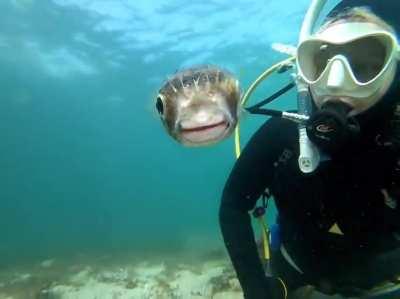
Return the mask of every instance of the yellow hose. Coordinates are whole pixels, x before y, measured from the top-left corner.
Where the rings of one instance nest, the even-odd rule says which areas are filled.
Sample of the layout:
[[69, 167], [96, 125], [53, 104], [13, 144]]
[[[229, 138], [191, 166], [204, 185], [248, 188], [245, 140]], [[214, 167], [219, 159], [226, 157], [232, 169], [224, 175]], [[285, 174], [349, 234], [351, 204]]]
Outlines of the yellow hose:
[[288, 290], [286, 285], [284, 281], [279, 277], [276, 278], [281, 282], [284, 292], [284, 298], [287, 299], [288, 295]]
[[268, 236], [269, 232], [267, 226], [263, 220], [263, 218], [262, 217], [258, 217], [262, 231], [261, 232], [262, 236], [263, 250], [263, 258], [266, 260], [270, 260], [270, 248]]
[[[242, 108], [246, 103], [259, 84], [272, 74], [279, 68], [290, 63], [295, 60], [295, 56], [293, 56], [280, 62], [274, 65], [262, 73], [251, 85], [247, 90], [242, 98], [241, 103]], [[240, 158], [239, 157], [241, 153], [240, 138], [240, 122], [239, 120], [235, 129], [235, 148], [236, 158]]]
[[[248, 100], [260, 83], [262, 82], [279, 68], [290, 63], [294, 61], [296, 57], [294, 56], [277, 63], [262, 73], [251, 85], [247, 90], [242, 98], [241, 103], [242, 108], [246, 104]], [[271, 256], [270, 255], [270, 246], [268, 236], [269, 231], [267, 226], [261, 216], [259, 219], [262, 232], [263, 251], [264, 259], [269, 260]], [[239, 120], [235, 129], [235, 148], [236, 158], [238, 159], [241, 153], [240, 138], [240, 120]], [[287, 299], [288, 293], [286, 285], [282, 279], [278, 277], [277, 279], [281, 282], [285, 295]]]

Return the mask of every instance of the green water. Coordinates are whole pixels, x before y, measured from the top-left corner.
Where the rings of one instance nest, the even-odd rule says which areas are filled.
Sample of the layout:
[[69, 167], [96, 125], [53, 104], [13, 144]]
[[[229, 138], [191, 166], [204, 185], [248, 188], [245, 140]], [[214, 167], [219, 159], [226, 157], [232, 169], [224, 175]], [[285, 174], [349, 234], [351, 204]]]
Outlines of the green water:
[[[296, 6], [290, 1], [238, 1], [234, 3], [224, 0], [204, 2], [170, 1], [32, 0], [5, 0], [0, 2], [0, 263], [2, 270], [24, 265], [31, 265], [50, 258], [62, 259], [108, 255], [145, 256], [150, 259], [164, 255], [185, 256], [196, 251], [225, 254], [217, 219], [220, 195], [226, 178], [235, 160], [233, 138], [209, 148], [187, 149], [176, 143], [166, 135], [153, 107], [153, 100], [164, 79], [181, 67], [205, 63], [217, 64], [230, 70], [239, 77], [244, 90], [265, 68], [286, 57], [270, 49], [273, 42], [296, 44], [300, 24], [308, 4], [307, 0], [296, 1]], [[287, 74], [274, 77], [256, 93], [254, 101], [265, 97], [291, 80]], [[243, 144], [265, 119], [261, 117], [243, 117], [242, 140]], [[293, 92], [283, 97], [273, 108], [285, 109], [295, 107]]]

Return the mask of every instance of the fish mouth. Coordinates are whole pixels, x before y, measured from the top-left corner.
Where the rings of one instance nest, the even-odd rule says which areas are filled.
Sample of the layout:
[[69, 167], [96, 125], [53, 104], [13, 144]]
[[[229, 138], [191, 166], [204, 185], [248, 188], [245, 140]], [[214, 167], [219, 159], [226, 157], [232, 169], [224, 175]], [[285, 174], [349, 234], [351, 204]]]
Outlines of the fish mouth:
[[216, 128], [220, 126], [225, 126], [229, 125], [227, 121], [224, 120], [217, 123], [206, 125], [194, 127], [188, 128], [183, 128], [182, 127], [181, 132], [185, 133], [188, 132], [199, 132], [207, 130]]
[[224, 120], [219, 122], [205, 125], [189, 127], [184, 127], [180, 129], [182, 139], [187, 145], [191, 145], [195, 146], [198, 145], [202, 145], [214, 143], [224, 138], [229, 130], [231, 124], [226, 120]]

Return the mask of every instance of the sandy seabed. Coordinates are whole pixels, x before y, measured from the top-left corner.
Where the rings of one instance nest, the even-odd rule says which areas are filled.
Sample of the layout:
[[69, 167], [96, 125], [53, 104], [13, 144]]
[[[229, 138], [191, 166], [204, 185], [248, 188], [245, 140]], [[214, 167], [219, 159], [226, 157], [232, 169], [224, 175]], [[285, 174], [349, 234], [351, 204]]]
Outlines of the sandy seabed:
[[[243, 295], [240, 286], [233, 269], [227, 256], [218, 250], [199, 255], [164, 255], [147, 253], [146, 255], [130, 254], [107, 255], [79, 254], [73, 257], [63, 258], [53, 258], [0, 269], [0, 299], [242, 299]], [[316, 293], [311, 299], [341, 298], [339, 297], [327, 297]]]
[[50, 259], [26, 265], [4, 269], [0, 271], [0, 299], [202, 299], [243, 298], [240, 286], [229, 261], [225, 258], [204, 260], [196, 259], [184, 262], [176, 258], [148, 258], [103, 256], [95, 258], [81, 256], [80, 258], [70, 259]]

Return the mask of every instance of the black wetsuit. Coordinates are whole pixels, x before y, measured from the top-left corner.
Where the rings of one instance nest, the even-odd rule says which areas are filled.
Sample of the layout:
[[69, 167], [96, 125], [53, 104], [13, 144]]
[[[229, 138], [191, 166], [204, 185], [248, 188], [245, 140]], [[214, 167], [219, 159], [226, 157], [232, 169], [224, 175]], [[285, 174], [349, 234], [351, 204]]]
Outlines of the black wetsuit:
[[[375, 141], [379, 133], [380, 124], [372, 123], [368, 130], [369, 134], [361, 139], [356, 146], [344, 149], [342, 154], [321, 163], [317, 170], [311, 174], [303, 174], [298, 167], [298, 133], [296, 124], [282, 119], [270, 119], [256, 132], [245, 148], [231, 173], [224, 189], [220, 211], [220, 223], [226, 246], [246, 297], [252, 299], [283, 298], [283, 291], [277, 279], [265, 277], [255, 243], [249, 211], [253, 209], [261, 194], [268, 188], [273, 196], [278, 209], [282, 243], [288, 253], [303, 274], [288, 264], [281, 254], [277, 253], [272, 258], [275, 274], [284, 280], [290, 290], [308, 284], [319, 286], [327, 282], [337, 291], [344, 290], [348, 287], [367, 289], [400, 273], [400, 253], [396, 250], [400, 245], [400, 241], [396, 241], [396, 233], [400, 231], [400, 196], [398, 203], [396, 192], [398, 187], [397, 162], [400, 156], [397, 150], [382, 145]], [[336, 224], [343, 234], [336, 234], [328, 231]], [[383, 189], [388, 190], [391, 198], [384, 197]]]

